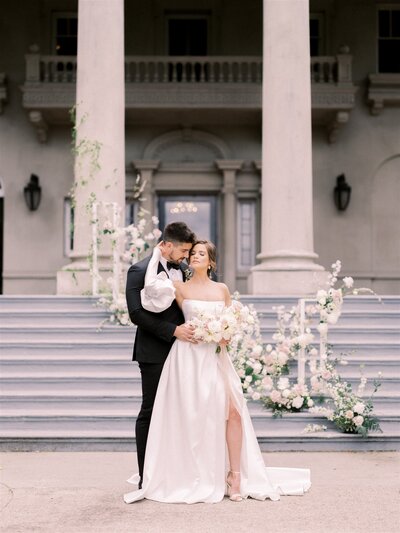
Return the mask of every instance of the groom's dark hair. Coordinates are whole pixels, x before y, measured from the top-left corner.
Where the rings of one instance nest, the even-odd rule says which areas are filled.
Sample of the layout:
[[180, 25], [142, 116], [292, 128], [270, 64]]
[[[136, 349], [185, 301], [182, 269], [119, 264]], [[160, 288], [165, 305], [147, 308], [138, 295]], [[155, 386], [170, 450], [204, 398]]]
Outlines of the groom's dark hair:
[[180, 243], [189, 243], [193, 244], [196, 240], [196, 236], [192, 230], [183, 222], [174, 222], [167, 225], [164, 230], [163, 235], [163, 241], [167, 242]]

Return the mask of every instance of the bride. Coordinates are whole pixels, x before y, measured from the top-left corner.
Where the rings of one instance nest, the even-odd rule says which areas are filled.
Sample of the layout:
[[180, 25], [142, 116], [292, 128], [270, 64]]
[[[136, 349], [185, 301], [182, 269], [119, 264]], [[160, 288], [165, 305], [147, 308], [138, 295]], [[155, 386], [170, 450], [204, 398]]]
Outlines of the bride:
[[[220, 502], [226, 493], [231, 500], [237, 502], [247, 498], [279, 500], [281, 495], [301, 495], [310, 488], [310, 473], [308, 469], [277, 468], [265, 467], [243, 394], [240, 380], [224, 346], [217, 355], [215, 343], [190, 343], [177, 339], [171, 349], [163, 368], [154, 405], [146, 448], [142, 488], [124, 495], [124, 502], [131, 503], [145, 498], [161, 502], [172, 503]], [[188, 282], [173, 282], [160, 278], [155, 267], [161, 254], [159, 248], [155, 249], [146, 274], [145, 287], [142, 292], [142, 306], [153, 311], [160, 311], [160, 300], [166, 308], [174, 297], [181, 308], [187, 321], [203, 311], [217, 315], [232, 302], [226, 285], [210, 280], [211, 274], [216, 268], [216, 248], [210, 241], [197, 241], [190, 252], [189, 263], [194, 275]], [[138, 475], [134, 475], [127, 482], [138, 483]]]

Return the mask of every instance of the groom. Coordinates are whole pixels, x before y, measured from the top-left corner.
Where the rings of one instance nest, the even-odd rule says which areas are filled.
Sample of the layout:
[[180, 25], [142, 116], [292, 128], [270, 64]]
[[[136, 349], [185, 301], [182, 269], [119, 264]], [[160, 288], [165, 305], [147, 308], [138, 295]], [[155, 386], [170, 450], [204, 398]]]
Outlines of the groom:
[[[142, 405], [136, 423], [136, 442], [140, 481], [139, 488], [141, 489], [146, 445], [152, 411], [157, 389], [163, 366], [175, 338], [190, 342], [193, 337], [192, 329], [184, 324], [184, 317], [175, 300], [166, 311], [158, 313], [149, 312], [142, 307], [140, 293], [144, 286], [145, 273], [152, 255], [130, 267], [127, 277], [126, 294], [127, 303], [130, 319], [137, 327], [133, 351], [133, 359], [138, 362], [141, 374], [142, 386]], [[163, 239], [159, 246], [161, 250], [161, 257], [158, 267], [158, 273], [164, 270], [171, 280], [185, 281], [181, 266], [182, 260], [189, 258], [189, 253], [196, 239], [195, 235], [184, 222], [175, 222], [166, 226], [163, 235]]]

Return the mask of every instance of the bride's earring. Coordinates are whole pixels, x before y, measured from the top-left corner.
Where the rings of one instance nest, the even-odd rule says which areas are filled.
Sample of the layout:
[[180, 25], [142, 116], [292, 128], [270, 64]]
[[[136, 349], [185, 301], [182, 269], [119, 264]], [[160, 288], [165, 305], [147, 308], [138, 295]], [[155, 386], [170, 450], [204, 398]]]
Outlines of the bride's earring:
[[208, 268], [208, 276], [211, 280], [212, 278], [212, 272], [211, 265], [209, 265]]

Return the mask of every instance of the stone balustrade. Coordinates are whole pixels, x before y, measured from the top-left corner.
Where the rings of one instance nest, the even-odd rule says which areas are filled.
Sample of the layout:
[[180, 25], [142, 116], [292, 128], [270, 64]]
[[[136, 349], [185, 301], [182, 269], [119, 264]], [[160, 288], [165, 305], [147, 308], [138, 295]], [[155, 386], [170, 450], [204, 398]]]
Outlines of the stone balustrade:
[[171, 82], [194, 83], [261, 83], [262, 73], [262, 58], [254, 56], [206, 56], [202, 57], [178, 56], [127, 56], [125, 63], [126, 83], [164, 83]]
[[[262, 80], [262, 58], [257, 56], [201, 56], [197, 57], [185, 56], [125, 56], [125, 77], [126, 83], [247, 83], [260, 84]], [[77, 60], [75, 56], [42, 55], [37, 52], [26, 54], [26, 83], [76, 83], [76, 76]], [[310, 71], [312, 84], [336, 84], [352, 82], [351, 63], [352, 56], [348, 54], [340, 54], [336, 56], [329, 56], [311, 57]]]

